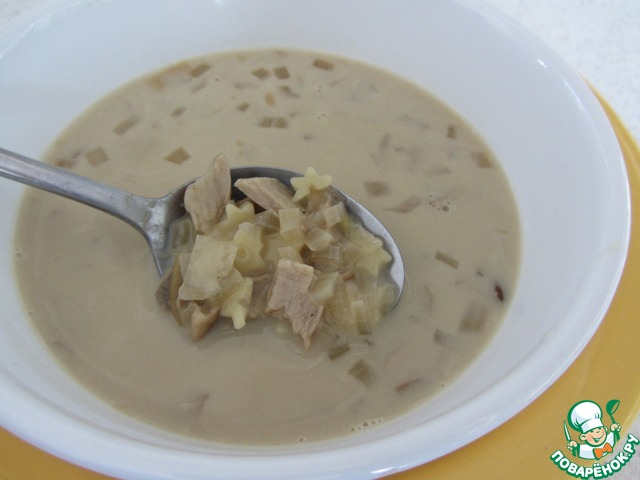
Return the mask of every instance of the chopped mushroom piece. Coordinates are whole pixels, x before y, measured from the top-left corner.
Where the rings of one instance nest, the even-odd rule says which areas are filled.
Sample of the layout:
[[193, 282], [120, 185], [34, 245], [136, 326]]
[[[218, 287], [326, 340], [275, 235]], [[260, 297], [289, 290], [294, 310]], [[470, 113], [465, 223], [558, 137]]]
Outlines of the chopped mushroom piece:
[[184, 162], [190, 158], [190, 155], [184, 148], [180, 147], [165, 157], [167, 161], [178, 165]]
[[451, 267], [452, 268], [457, 269], [459, 266], [459, 261], [455, 258], [447, 254], [440, 251], [439, 251], [435, 253], [435, 258], [439, 261]]
[[386, 209], [389, 211], [400, 213], [408, 213], [410, 212], [422, 204], [423, 200], [422, 198], [415, 196], [411, 196], [399, 204], [395, 206]]
[[95, 167], [109, 160], [110, 159], [102, 147], [98, 147], [86, 152], [85, 155], [90, 164]]
[[389, 193], [390, 189], [388, 182], [382, 181], [364, 181], [364, 187], [367, 194], [372, 197], [377, 197], [386, 195]]
[[348, 373], [361, 382], [366, 385], [370, 384], [373, 380], [373, 374], [370, 367], [364, 360], [360, 359], [349, 369]]
[[489, 310], [487, 306], [480, 304], [476, 302], [472, 302], [468, 307], [462, 318], [459, 328], [459, 332], [477, 332], [483, 329], [489, 317]]
[[130, 129], [138, 123], [139, 119], [134, 116], [126, 119], [121, 122], [113, 128], [114, 133], [119, 135], [123, 135]]
[[320, 69], [329, 71], [333, 70], [333, 69], [335, 65], [331, 62], [323, 59], [317, 59], [313, 61], [313, 66]]
[[330, 360], [335, 360], [344, 354], [348, 352], [351, 348], [348, 343], [338, 343], [330, 348], [327, 353]]
[[445, 347], [449, 347], [456, 343], [456, 337], [449, 333], [443, 331], [439, 329], [436, 329], [433, 335], [434, 343], [441, 346]]
[[396, 385], [395, 387], [395, 391], [399, 393], [403, 392], [407, 389], [413, 386], [418, 384], [421, 380], [419, 378], [415, 378], [413, 379], [407, 380], [403, 382]]
[[251, 72], [253, 73], [252, 74], [258, 78], [258, 79], [263, 80], [269, 76], [270, 72], [266, 69], [263, 67], [261, 67]]
[[280, 79], [288, 79], [290, 76], [288, 69], [286, 66], [281, 66], [273, 69], [273, 71], [276, 77]]

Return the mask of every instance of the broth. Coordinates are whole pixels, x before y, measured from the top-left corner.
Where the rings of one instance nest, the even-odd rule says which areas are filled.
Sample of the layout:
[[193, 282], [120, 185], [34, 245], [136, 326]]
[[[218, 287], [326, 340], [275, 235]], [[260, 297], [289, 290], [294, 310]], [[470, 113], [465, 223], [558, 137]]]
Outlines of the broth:
[[206, 337], [195, 343], [156, 302], [157, 273], [145, 241], [132, 227], [91, 208], [35, 190], [27, 192], [23, 201], [16, 236], [17, 275], [30, 318], [53, 353], [76, 378], [112, 406], [139, 419], [182, 434], [221, 442], [263, 444], [322, 440], [346, 435], [387, 421], [421, 404], [455, 380], [486, 346], [499, 327], [515, 289], [519, 260], [520, 236], [517, 209], [507, 179], [496, 158], [470, 126], [454, 112], [415, 85], [379, 69], [332, 56], [294, 51], [271, 50], [224, 53], [185, 61], [123, 86], [89, 108], [52, 144], [44, 160], [133, 193], [156, 197], [203, 173], [214, 155], [223, 152], [231, 165], [265, 165], [303, 172], [309, 165], [334, 177], [334, 185], [365, 205], [391, 232], [403, 253], [407, 278], [401, 302], [367, 335], [352, 335], [343, 351], [327, 350], [329, 334], [320, 330], [307, 350], [284, 322], [270, 318], [251, 320], [238, 331], [227, 319], [218, 320]]

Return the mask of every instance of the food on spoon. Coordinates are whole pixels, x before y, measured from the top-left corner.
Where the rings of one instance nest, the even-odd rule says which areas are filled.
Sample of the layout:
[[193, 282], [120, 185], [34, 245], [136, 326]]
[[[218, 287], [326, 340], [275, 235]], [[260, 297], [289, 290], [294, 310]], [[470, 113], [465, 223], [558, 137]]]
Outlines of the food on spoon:
[[[162, 279], [156, 295], [161, 304], [171, 310], [178, 324], [186, 325], [193, 339], [197, 340], [206, 334], [220, 316], [231, 318], [236, 329], [244, 328], [248, 319], [269, 315], [286, 320], [308, 349], [313, 335], [322, 321], [339, 330], [368, 334], [389, 309], [395, 287], [387, 275], [392, 258], [382, 242], [349, 216], [343, 202], [330, 188], [332, 178], [327, 175], [320, 176], [312, 167], [302, 176], [291, 180], [293, 190], [275, 178], [257, 177], [236, 180], [235, 186], [248, 197], [239, 205], [231, 199], [231, 173], [226, 158], [220, 153], [213, 160], [207, 172], [188, 187], [185, 193], [185, 206], [197, 233], [193, 244], [181, 245], [174, 268]], [[254, 278], [269, 286], [254, 292]]]

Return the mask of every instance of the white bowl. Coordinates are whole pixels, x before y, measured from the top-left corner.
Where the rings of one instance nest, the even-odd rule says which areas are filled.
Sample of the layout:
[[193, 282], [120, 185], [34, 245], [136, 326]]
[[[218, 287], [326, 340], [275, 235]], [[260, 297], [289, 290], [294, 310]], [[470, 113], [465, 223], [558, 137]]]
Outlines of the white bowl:
[[461, 447], [509, 419], [547, 389], [575, 359], [598, 327], [615, 292], [627, 251], [630, 222], [630, 202], [624, 163], [613, 132], [595, 97], [580, 78], [541, 43], [485, 5], [463, 0], [412, 1], [328, 0], [321, 2], [238, 0], [231, 1], [183, 0], [106, 0], [97, 1], [53, 1], [0, 32], [0, 146], [37, 157], [68, 122], [101, 95], [129, 79], [183, 58], [223, 50], [262, 46], [292, 47], [340, 54], [383, 67], [419, 83], [454, 108], [477, 128], [500, 160], [512, 184], [521, 215], [523, 238], [521, 274], [516, 295], [503, 326], [487, 349], [458, 381], [418, 410], [360, 435], [320, 444], [267, 448], [216, 447], [154, 429], [115, 412], [75, 383], [50, 357], [28, 322], [13, 278], [13, 233], [21, 187], [3, 179], [0, 184], [0, 393], [0, 419], [2, 426], [49, 452], [94, 470], [126, 478], [312, 478], [345, 476], [376, 477], [423, 463]]

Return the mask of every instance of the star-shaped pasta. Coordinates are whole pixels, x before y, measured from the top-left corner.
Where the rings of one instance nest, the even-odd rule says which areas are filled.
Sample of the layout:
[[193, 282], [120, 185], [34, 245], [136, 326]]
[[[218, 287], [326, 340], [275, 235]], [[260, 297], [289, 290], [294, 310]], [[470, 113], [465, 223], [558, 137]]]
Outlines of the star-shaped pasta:
[[312, 167], [309, 166], [304, 176], [291, 179], [291, 184], [295, 191], [293, 201], [296, 202], [304, 198], [313, 190], [320, 190], [326, 188], [331, 185], [332, 179], [331, 175], [318, 175], [317, 171]]

